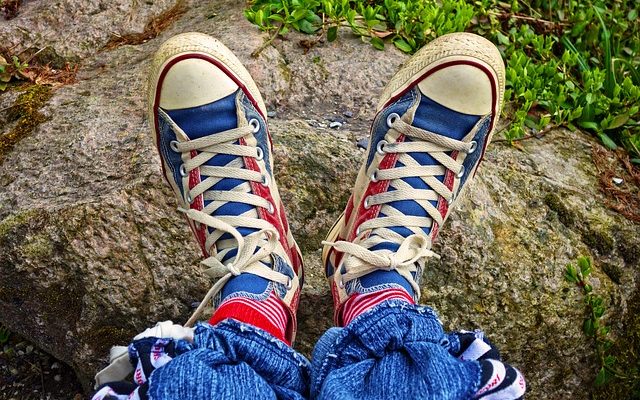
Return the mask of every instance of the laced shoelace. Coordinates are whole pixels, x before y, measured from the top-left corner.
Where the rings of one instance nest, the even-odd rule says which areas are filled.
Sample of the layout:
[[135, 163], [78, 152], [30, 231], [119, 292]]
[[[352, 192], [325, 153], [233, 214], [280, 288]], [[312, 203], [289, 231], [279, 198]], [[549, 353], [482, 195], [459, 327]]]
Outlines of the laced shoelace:
[[[454, 201], [455, 193], [435, 177], [444, 175], [448, 169], [461, 178], [465, 172], [462, 163], [455, 160], [448, 153], [455, 150], [472, 154], [478, 145], [474, 142], [465, 142], [449, 138], [411, 125], [402, 120], [397, 114], [391, 114], [386, 121], [390, 128], [385, 139], [378, 143], [376, 151], [381, 155], [398, 153], [398, 162], [405, 166], [373, 171], [370, 177], [371, 182], [389, 179], [392, 190], [364, 198], [364, 205], [366, 209], [376, 205], [382, 205], [381, 211], [385, 216], [371, 219], [357, 226], [355, 242], [322, 242], [345, 254], [343, 265], [345, 273], [338, 269], [338, 283], [342, 288], [348, 282], [366, 275], [377, 270], [396, 271], [410, 283], [417, 297], [420, 298], [420, 288], [411, 273], [421, 272], [428, 257], [441, 257], [432, 251], [431, 238], [424, 233], [423, 228], [432, 226], [434, 221], [440, 226], [445, 222], [440, 212], [429, 202], [438, 200], [440, 196], [450, 203]], [[425, 210], [429, 217], [407, 215], [386, 204], [403, 200], [414, 200]], [[441, 165], [422, 166], [408, 154], [414, 152], [425, 152]], [[415, 189], [401, 178], [418, 177], [424, 181], [430, 189]], [[383, 249], [372, 251], [371, 248], [384, 242], [392, 242], [399, 245], [398, 251]], [[403, 135], [416, 140], [394, 143], [392, 133]], [[413, 233], [406, 237], [389, 228], [405, 227]], [[364, 235], [366, 231], [371, 231], [369, 235]]]
[[[185, 142], [174, 141], [170, 144], [173, 151], [181, 153], [198, 152], [196, 156], [186, 161], [180, 168], [180, 175], [186, 176], [195, 169], [199, 169], [201, 176], [206, 178], [187, 192], [187, 201], [191, 202], [202, 194], [204, 201], [211, 201], [202, 210], [179, 208], [190, 220], [207, 227], [206, 232], [205, 247], [211, 255], [200, 263], [206, 268], [203, 272], [211, 278], [218, 279], [205, 296], [185, 325], [190, 328], [194, 324], [208, 303], [232, 277], [245, 273], [250, 273], [291, 288], [291, 280], [288, 276], [273, 270], [260, 261], [274, 262], [270, 258], [278, 245], [279, 235], [275, 227], [265, 220], [244, 215], [211, 215], [220, 207], [228, 202], [236, 202], [251, 205], [253, 211], [257, 207], [265, 208], [272, 214], [275, 210], [274, 205], [267, 200], [251, 193], [247, 183], [242, 184], [229, 191], [210, 190], [216, 183], [225, 178], [237, 179], [249, 182], [258, 182], [266, 187], [269, 183], [268, 177], [259, 172], [246, 169], [241, 157], [250, 157], [260, 160], [264, 157], [261, 148], [234, 144], [238, 140], [259, 131], [259, 121], [251, 120], [249, 125], [224, 131]], [[225, 166], [216, 166], [204, 165], [217, 154], [223, 154], [237, 156]], [[171, 126], [173, 130], [186, 136], [182, 130], [162, 109], [158, 111]], [[243, 227], [257, 229], [253, 233], [243, 236], [236, 227]], [[237, 254], [223, 263], [226, 253], [237, 248]], [[228, 233], [233, 239], [219, 239]]]

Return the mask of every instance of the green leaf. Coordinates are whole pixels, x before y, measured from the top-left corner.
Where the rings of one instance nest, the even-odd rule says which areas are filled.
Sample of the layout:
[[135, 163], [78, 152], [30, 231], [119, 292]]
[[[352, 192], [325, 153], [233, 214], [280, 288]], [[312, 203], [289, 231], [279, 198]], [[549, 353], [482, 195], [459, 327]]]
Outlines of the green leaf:
[[309, 21], [305, 20], [301, 20], [300, 22], [299, 20], [299, 30], [305, 33], [310, 34], [316, 32], [318, 28], [314, 27]]
[[615, 129], [620, 127], [626, 123], [629, 119], [629, 115], [627, 113], [623, 113], [618, 115], [611, 121], [611, 122], [606, 129], [607, 130]]
[[295, 20], [300, 20], [306, 17], [307, 13], [307, 10], [302, 8], [297, 8], [299, 9], [294, 10], [292, 14], [291, 14]]
[[638, 13], [637, 9], [633, 9], [628, 12], [627, 19], [632, 22], [637, 20], [638, 18]]
[[284, 22], [284, 21], [283, 17], [277, 14], [273, 14], [268, 17], [269, 21], [270, 20], [278, 22]]
[[411, 46], [403, 39], [399, 37], [395, 39], [394, 38], [393, 43], [397, 48], [406, 53], [411, 53], [412, 49], [413, 50]]
[[583, 332], [588, 336], [593, 336], [595, 332], [594, 323], [594, 321], [590, 318], [585, 318], [585, 319], [583, 323]]
[[379, 50], [384, 50], [384, 41], [380, 38], [373, 36], [370, 41], [374, 48], [378, 49]]
[[[0, 344], [3, 344], [7, 342], [10, 336], [10, 334], [9, 330], [5, 327], [1, 325], [0, 326]], [[0, 90], [5, 90], [2, 88], [0, 88]]]
[[596, 377], [595, 382], [595, 386], [601, 386], [605, 384], [607, 379], [607, 375], [605, 367], [601, 367]]
[[496, 35], [496, 40], [497, 38], [498, 43], [505, 45], [509, 45], [510, 42], [509, 37], [498, 31]]
[[258, 26], [263, 27], [264, 25], [264, 10], [261, 9], [257, 11], [255, 15], [255, 22]]
[[332, 42], [336, 40], [337, 36], [338, 28], [337, 26], [330, 26], [327, 32], [327, 38], [328, 42]]
[[603, 133], [598, 133], [598, 135], [603, 143], [606, 147], [612, 150], [616, 150], [618, 146], [616, 144], [607, 134]]
[[611, 366], [613, 365], [617, 362], [617, 358], [615, 356], [611, 355], [607, 355], [604, 360], [603, 364], [607, 366]]
[[598, 130], [599, 129], [599, 125], [595, 122], [591, 121], [580, 121], [579, 124], [582, 127], [586, 129]]
[[577, 272], [573, 264], [568, 264], [566, 267], [565, 275], [565, 280], [568, 282], [573, 283], [577, 283], [578, 281]]
[[591, 271], [591, 259], [588, 257], [580, 256], [577, 261], [580, 271], [583, 277], [583, 278], [587, 278], [590, 275]]
[[635, 164], [640, 165], [640, 158], [634, 158], [630, 160], [631, 162]]

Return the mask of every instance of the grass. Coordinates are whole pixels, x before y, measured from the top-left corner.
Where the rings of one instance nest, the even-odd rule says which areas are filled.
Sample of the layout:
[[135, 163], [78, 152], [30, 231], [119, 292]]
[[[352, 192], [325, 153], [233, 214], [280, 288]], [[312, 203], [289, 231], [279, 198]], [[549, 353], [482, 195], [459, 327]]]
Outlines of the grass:
[[510, 122], [502, 134], [510, 142], [526, 137], [532, 137], [548, 131], [552, 127], [566, 127], [573, 130], [581, 129], [591, 133], [611, 150], [621, 146], [631, 155], [631, 163], [640, 164], [640, 23], [638, 16], [638, 3], [631, 0], [614, 0], [587, 2], [572, 0], [513, 0], [509, 2], [486, 0], [399, 1], [394, 0], [252, 0], [245, 12], [246, 17], [260, 29], [271, 33], [268, 43], [292, 30], [315, 35], [330, 42], [338, 39], [339, 27], [344, 27], [381, 51], [387, 45], [393, 45], [405, 53], [413, 53], [434, 38], [450, 32], [467, 31], [485, 36], [498, 46], [506, 62], [507, 84], [505, 113]]
[[577, 264], [567, 264], [565, 272], [565, 280], [580, 289], [583, 295], [586, 312], [582, 328], [585, 335], [592, 339], [595, 347], [598, 366], [594, 383], [596, 387], [603, 387], [609, 385], [619, 390], [623, 385], [627, 392], [625, 396], [632, 394], [633, 398], [640, 396], [640, 373], [637, 366], [637, 354], [636, 360], [631, 362], [631, 365], [622, 365], [612, 350], [614, 343], [609, 337], [610, 327], [605, 323], [607, 309], [604, 298], [595, 292], [589, 281], [589, 277], [593, 269], [591, 258], [582, 256], [577, 259]]

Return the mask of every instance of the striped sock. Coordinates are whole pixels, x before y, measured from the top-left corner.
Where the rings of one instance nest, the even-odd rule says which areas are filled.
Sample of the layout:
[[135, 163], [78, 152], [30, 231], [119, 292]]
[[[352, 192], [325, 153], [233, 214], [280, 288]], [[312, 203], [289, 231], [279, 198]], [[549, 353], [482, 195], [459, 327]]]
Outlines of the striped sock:
[[347, 325], [358, 316], [385, 301], [392, 300], [404, 300], [411, 304], [415, 304], [411, 296], [403, 288], [391, 288], [375, 291], [370, 293], [362, 294], [358, 293], [351, 296], [345, 303], [342, 310], [342, 318], [343, 326]]
[[290, 345], [290, 344], [285, 338], [286, 329], [288, 324], [288, 316], [284, 305], [272, 294], [266, 299], [261, 301], [251, 299], [244, 297], [235, 297], [223, 301], [213, 314], [209, 321], [212, 326], [224, 320], [230, 318], [259, 328], [269, 333], [275, 337]]

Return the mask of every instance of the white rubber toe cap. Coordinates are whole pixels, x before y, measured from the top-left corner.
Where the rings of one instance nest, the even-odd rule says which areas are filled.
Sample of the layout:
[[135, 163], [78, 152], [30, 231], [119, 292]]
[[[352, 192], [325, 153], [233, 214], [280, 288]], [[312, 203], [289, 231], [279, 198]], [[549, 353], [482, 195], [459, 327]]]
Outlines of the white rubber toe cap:
[[475, 115], [484, 115], [489, 114], [492, 110], [492, 93], [491, 82], [488, 76], [480, 69], [470, 65], [461, 64], [447, 67], [434, 72], [418, 84], [420, 91], [429, 98], [444, 106], [461, 113]]
[[164, 78], [160, 92], [159, 106], [166, 110], [171, 110], [195, 107], [211, 103], [227, 96], [238, 90], [238, 85], [222, 71], [214, 65], [206, 60], [195, 58], [189, 58], [178, 62], [171, 67]]

